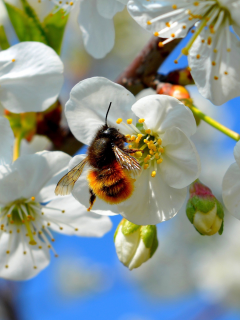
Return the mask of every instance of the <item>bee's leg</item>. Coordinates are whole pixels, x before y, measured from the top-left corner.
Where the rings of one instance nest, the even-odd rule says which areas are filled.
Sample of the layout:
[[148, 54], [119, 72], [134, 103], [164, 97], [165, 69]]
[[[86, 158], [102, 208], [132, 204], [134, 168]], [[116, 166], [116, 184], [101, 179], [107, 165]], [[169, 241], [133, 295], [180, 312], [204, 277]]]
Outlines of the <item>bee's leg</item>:
[[143, 151], [139, 149], [124, 149], [124, 152], [131, 154], [135, 153], [139, 151]]
[[90, 196], [89, 202], [90, 204], [89, 208], [86, 210], [89, 211], [91, 210], [96, 199], [96, 195], [95, 194], [91, 188], [89, 188]]

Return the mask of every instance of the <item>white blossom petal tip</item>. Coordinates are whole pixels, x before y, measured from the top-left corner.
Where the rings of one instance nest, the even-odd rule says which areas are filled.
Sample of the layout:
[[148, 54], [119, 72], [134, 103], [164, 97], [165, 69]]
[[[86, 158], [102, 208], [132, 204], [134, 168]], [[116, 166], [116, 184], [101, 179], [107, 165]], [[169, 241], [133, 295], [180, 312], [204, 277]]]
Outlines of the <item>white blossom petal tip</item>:
[[63, 82], [63, 64], [61, 60], [54, 50], [44, 44], [37, 42], [22, 42], [4, 51], [0, 52], [0, 99], [1, 103], [5, 108], [14, 113], [29, 112], [40, 112], [45, 110], [55, 102], [60, 92]]

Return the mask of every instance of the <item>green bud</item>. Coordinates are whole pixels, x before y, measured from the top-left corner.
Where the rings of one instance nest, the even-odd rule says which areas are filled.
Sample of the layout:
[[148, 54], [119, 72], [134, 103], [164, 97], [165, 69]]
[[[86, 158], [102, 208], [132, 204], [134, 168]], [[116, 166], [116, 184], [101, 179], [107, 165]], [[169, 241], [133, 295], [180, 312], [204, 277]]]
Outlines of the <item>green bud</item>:
[[217, 232], [221, 235], [223, 231], [224, 217], [224, 212], [223, 208], [221, 204], [215, 197], [212, 192], [208, 187], [204, 185], [198, 180], [197, 180], [191, 184], [190, 189], [190, 197], [187, 203], [186, 209], [186, 213], [189, 220], [194, 226], [198, 232], [202, 235], [207, 235], [209, 236], [217, 233]]
[[114, 235], [114, 240], [117, 254], [120, 261], [127, 267], [131, 270], [139, 267], [145, 262], [152, 257], [158, 247], [157, 230], [156, 226], [152, 225], [148, 225], [144, 226], [134, 224], [127, 220], [123, 219], [118, 226]]

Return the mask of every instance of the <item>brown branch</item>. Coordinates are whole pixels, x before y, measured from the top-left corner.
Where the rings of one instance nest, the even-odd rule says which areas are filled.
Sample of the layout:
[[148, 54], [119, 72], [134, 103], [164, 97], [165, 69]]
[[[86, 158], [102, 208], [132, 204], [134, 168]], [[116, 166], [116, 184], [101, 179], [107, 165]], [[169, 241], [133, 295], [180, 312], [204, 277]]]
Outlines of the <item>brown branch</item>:
[[165, 40], [157, 37], [153, 37], [140, 53], [126, 69], [116, 80], [115, 82], [122, 85], [130, 91], [135, 95], [145, 88], [147, 87], [151, 87], [154, 80], [157, 74], [158, 69], [169, 55], [175, 48], [179, 43], [182, 39], [176, 39], [167, 44], [163, 47], [159, 47], [158, 43]]

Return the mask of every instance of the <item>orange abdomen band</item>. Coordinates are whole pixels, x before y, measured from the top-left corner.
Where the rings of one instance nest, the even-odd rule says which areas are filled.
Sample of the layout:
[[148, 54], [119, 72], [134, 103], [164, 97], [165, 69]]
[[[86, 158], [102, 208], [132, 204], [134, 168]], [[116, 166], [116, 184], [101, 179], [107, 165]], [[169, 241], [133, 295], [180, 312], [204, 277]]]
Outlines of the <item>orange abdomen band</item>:
[[117, 204], [125, 200], [131, 196], [134, 190], [134, 182], [135, 180], [130, 177], [122, 168], [116, 161], [112, 165], [100, 170], [90, 170], [87, 178], [89, 182], [89, 186], [98, 197], [103, 200], [111, 204]]

